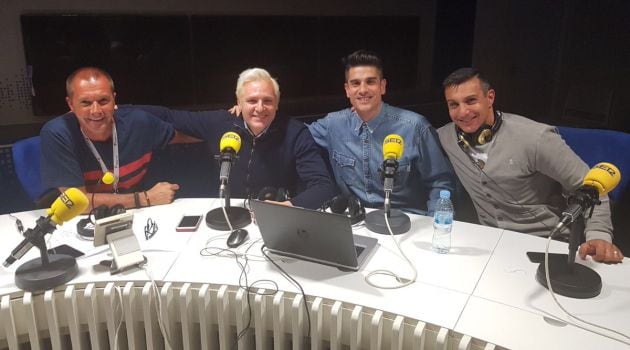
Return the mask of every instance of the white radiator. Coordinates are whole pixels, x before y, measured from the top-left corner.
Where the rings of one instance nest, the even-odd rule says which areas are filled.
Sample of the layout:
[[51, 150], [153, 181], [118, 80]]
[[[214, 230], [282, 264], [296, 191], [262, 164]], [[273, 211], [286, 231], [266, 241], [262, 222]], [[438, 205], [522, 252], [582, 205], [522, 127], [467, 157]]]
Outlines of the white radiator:
[[[247, 292], [235, 286], [186, 283], [164, 283], [159, 286], [129, 282], [122, 284], [110, 283], [104, 284], [77, 284], [35, 295], [29, 292], [2, 296], [0, 302], [0, 349], [92, 349], [173, 349], [254, 349], [258, 350], [307, 349], [392, 349], [489, 350], [502, 348], [445, 328], [386, 312], [348, 303], [316, 297], [307, 297], [311, 326], [310, 338], [308, 334], [308, 321], [301, 294], [283, 292], [250, 294], [252, 320], [249, 328], [235, 346], [237, 335], [247, 323], [249, 312], [247, 304]], [[164, 331], [169, 335], [167, 340], [163, 335]]]

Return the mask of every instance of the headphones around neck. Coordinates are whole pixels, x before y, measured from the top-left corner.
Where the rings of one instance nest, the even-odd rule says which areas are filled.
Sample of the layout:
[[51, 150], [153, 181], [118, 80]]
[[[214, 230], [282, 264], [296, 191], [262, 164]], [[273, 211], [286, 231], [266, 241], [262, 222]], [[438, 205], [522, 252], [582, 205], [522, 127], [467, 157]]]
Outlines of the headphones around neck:
[[457, 138], [457, 142], [460, 147], [465, 151], [469, 148], [485, 144], [491, 141], [496, 133], [497, 133], [502, 123], [502, 112], [496, 110], [494, 113], [495, 118], [495, 122], [492, 126], [484, 124], [475, 132], [470, 134], [463, 132], [460, 128], [455, 125], [455, 129]]
[[348, 208], [348, 212], [347, 214], [350, 219], [352, 225], [359, 223], [365, 219], [365, 208], [357, 197], [353, 195], [345, 195], [341, 194], [341, 195], [336, 196], [322, 206], [322, 210], [331, 209], [331, 212], [338, 214], [345, 214]]

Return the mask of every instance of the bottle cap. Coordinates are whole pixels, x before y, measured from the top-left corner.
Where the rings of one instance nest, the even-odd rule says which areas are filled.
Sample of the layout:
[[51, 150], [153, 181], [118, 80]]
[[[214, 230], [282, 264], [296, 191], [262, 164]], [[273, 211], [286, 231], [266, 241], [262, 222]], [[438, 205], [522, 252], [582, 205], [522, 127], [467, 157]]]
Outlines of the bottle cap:
[[450, 191], [448, 190], [440, 190], [440, 198], [445, 199], [450, 199]]

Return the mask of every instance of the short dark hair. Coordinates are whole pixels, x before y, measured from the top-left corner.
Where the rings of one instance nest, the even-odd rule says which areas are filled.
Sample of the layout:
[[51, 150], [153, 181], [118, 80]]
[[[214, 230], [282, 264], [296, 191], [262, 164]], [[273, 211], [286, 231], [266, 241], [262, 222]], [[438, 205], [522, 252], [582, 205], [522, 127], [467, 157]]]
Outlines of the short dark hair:
[[383, 70], [382, 61], [380, 57], [374, 52], [362, 49], [354, 52], [342, 59], [344, 65], [345, 77], [347, 81], [349, 69], [354, 67], [361, 66], [371, 66], [376, 67], [382, 79], [383, 75]]
[[470, 67], [464, 67], [456, 70], [446, 77], [442, 84], [443, 88], [445, 89], [450, 87], [457, 86], [474, 78], [478, 78], [481, 84], [482, 90], [485, 96], [490, 88], [491, 90], [491, 85], [478, 69]]
[[72, 72], [66, 79], [66, 93], [68, 97], [72, 97], [73, 92], [72, 88], [72, 84], [75, 79], [78, 75], [84, 75], [88, 78], [94, 78], [105, 77], [108, 81], [110, 85], [112, 92], [115, 92], [115, 89], [113, 80], [109, 73], [100, 68], [94, 67], [81, 67]]

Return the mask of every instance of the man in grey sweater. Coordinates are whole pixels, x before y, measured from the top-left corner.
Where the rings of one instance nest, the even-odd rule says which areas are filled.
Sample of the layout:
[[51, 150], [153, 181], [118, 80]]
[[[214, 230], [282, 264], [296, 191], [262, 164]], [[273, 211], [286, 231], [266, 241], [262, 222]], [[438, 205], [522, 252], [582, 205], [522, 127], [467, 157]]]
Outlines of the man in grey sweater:
[[[533, 121], [525, 117], [493, 110], [495, 92], [477, 70], [472, 68], [461, 68], [449, 75], [443, 84], [451, 122], [438, 130], [440, 141], [450, 160], [457, 175], [473, 201], [479, 220], [482, 224], [545, 237], [558, 222], [560, 214], [567, 204], [562, 194], [574, 191], [580, 186], [589, 168], [566, 144], [555, 127]], [[596, 262], [617, 263], [623, 259], [623, 253], [612, 243], [612, 227], [608, 197], [601, 198], [602, 204], [595, 207], [592, 217], [586, 221], [586, 242], [579, 247], [579, 255], [583, 259], [590, 254]]]

